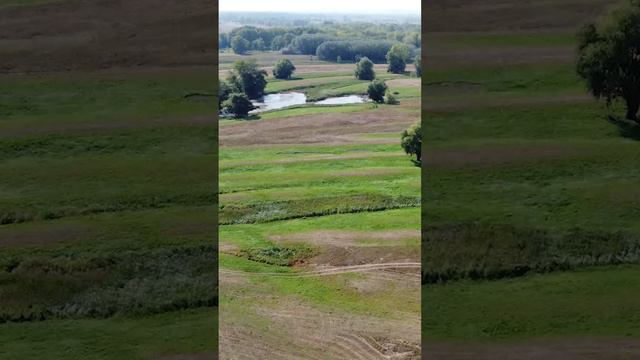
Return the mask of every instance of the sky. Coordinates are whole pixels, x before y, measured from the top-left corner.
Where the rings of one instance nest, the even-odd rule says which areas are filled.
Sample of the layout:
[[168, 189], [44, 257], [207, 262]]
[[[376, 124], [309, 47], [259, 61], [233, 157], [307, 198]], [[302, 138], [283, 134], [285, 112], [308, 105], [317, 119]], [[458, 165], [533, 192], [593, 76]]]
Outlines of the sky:
[[412, 13], [419, 15], [421, 7], [421, 0], [312, 0], [219, 0], [219, 11], [250, 11], [291, 12], [324, 13]]

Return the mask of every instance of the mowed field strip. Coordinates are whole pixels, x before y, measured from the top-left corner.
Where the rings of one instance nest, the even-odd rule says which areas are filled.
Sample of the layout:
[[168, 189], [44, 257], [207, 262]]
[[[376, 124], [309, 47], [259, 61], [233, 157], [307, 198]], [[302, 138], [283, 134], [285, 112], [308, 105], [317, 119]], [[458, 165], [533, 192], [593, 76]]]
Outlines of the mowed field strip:
[[425, 22], [426, 60], [423, 88], [426, 187], [423, 197], [427, 221], [424, 231], [422, 278], [423, 286], [423, 350], [430, 359], [623, 359], [640, 357], [640, 344], [637, 314], [640, 308], [634, 296], [640, 289], [636, 280], [640, 272], [640, 227], [637, 219], [640, 209], [640, 193], [633, 184], [640, 180], [637, 162], [640, 157], [638, 126], [608, 119], [625, 113], [617, 104], [610, 109], [590, 98], [575, 71], [576, 33], [581, 24], [605, 14], [615, 2], [592, 0], [545, 2], [491, 1], [480, 3], [457, 0], [456, 5], [437, 0]]
[[[258, 120], [220, 120], [220, 233], [220, 355], [226, 359], [278, 358], [283, 359], [418, 359], [420, 352], [420, 283], [420, 169], [414, 166], [400, 147], [400, 133], [420, 117], [420, 79], [406, 75], [387, 74], [384, 65], [376, 65], [376, 71], [398, 95], [400, 105], [374, 105], [370, 103], [334, 106], [304, 105], [261, 113]], [[222, 52], [220, 77], [224, 77], [231, 62], [252, 57], [268, 70], [279, 57], [291, 58], [297, 69], [293, 79], [284, 81], [268, 78], [267, 92], [302, 91], [312, 100], [331, 96], [366, 94], [367, 82], [356, 80], [353, 75], [354, 64], [334, 64], [310, 59], [306, 56], [285, 56], [269, 52], [260, 52], [241, 57]]]
[[217, 155], [217, 128], [214, 98], [193, 99], [185, 96], [193, 92], [214, 93], [216, 76], [215, 55], [211, 42], [211, 20], [216, 14], [207, 1], [190, 0], [165, 4], [160, 8], [146, 0], [97, 2], [88, 0], [70, 1], [13, 0], [0, 2], [0, 238], [0, 359], [168, 359], [177, 358], [212, 359], [217, 353], [216, 193], [214, 168]]

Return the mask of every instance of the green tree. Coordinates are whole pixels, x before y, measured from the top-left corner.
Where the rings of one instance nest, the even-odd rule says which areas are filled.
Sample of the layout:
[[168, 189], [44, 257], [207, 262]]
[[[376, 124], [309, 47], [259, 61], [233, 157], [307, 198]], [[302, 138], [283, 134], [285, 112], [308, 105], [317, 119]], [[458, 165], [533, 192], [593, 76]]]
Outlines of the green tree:
[[403, 44], [394, 44], [389, 50], [386, 56], [388, 67], [387, 71], [393, 73], [402, 73], [405, 71], [406, 65], [410, 55], [411, 50], [407, 45]]
[[383, 79], [374, 79], [368, 86], [367, 92], [370, 99], [377, 103], [383, 103], [385, 95], [387, 90], [387, 86]]
[[421, 37], [420, 33], [416, 32], [408, 32], [408, 33], [404, 35], [403, 40], [404, 43], [415, 46], [416, 47], [420, 47], [421, 45]]
[[283, 35], [278, 35], [272, 40], [271, 47], [272, 50], [278, 51], [287, 46], [289, 44], [288, 43]]
[[273, 72], [274, 77], [281, 79], [289, 79], [295, 70], [295, 67], [289, 59], [279, 59], [275, 65]]
[[231, 40], [231, 47], [235, 53], [240, 54], [245, 54], [248, 49], [249, 49], [251, 45], [249, 41], [241, 37], [236, 35]]
[[375, 72], [373, 68], [373, 63], [366, 57], [362, 57], [356, 64], [355, 77], [360, 80], [373, 80], [375, 77]]
[[420, 167], [421, 164], [421, 141], [422, 139], [421, 122], [419, 119], [418, 121], [402, 132], [401, 139], [401, 146], [406, 153], [410, 155], [415, 155], [417, 159], [413, 162]]
[[268, 81], [264, 78], [268, 75], [266, 71], [258, 68], [257, 62], [253, 59], [248, 61], [239, 61], [235, 62], [232, 70], [227, 80], [234, 92], [244, 92], [249, 99], [260, 99], [264, 94], [264, 90]]
[[229, 35], [226, 33], [220, 33], [219, 36], [219, 48], [222, 49], [228, 48], [230, 46]]
[[228, 99], [223, 102], [223, 109], [228, 112], [234, 115], [234, 117], [239, 118], [246, 117], [250, 111], [254, 109], [254, 106], [246, 95], [242, 93], [233, 93], [229, 95]]
[[640, 106], [640, 1], [633, 0], [612, 13], [607, 23], [599, 27], [592, 23], [583, 27], [579, 33], [579, 56], [577, 64], [577, 73], [585, 80], [588, 90], [598, 99], [602, 98], [606, 99], [608, 105], [617, 98], [621, 98], [625, 101], [627, 110], [625, 118], [635, 121], [640, 124], [637, 114]]
[[228, 99], [230, 94], [231, 94], [233, 89], [231, 87], [228, 83], [224, 81], [220, 81], [219, 83], [218, 90], [218, 106], [220, 110], [222, 108], [222, 104]]
[[416, 71], [416, 75], [417, 77], [421, 77], [422, 72], [421, 65], [421, 54], [419, 54], [415, 56], [414, 60], [414, 64]]
[[253, 49], [256, 50], [261, 51], [265, 49], [265, 43], [263, 39], [262, 38], [258, 38], [251, 43]]

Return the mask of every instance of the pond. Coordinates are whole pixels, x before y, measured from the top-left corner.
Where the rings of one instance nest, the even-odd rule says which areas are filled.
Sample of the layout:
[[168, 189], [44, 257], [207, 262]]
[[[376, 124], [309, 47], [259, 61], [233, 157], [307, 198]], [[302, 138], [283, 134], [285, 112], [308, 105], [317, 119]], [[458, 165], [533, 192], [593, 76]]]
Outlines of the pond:
[[[251, 101], [256, 108], [249, 113], [257, 113], [266, 111], [279, 109], [291, 106], [307, 104], [307, 99], [305, 93], [295, 92], [288, 92], [286, 93], [278, 93], [265, 95], [261, 101]], [[366, 96], [356, 95], [347, 95], [349, 96], [332, 97], [313, 103], [319, 105], [331, 105], [352, 104], [363, 103], [367, 101]]]
[[304, 93], [294, 92], [287, 93], [280, 93], [265, 95], [262, 100], [263, 101], [258, 102], [254, 101], [253, 104], [258, 108], [251, 113], [261, 112], [265, 111], [278, 109], [291, 106], [305, 104], [306, 102], [306, 96]]
[[329, 105], [350, 104], [363, 103], [367, 100], [364, 96], [356, 95], [348, 95], [350, 96], [332, 97], [317, 102], [314, 104], [321, 105]]

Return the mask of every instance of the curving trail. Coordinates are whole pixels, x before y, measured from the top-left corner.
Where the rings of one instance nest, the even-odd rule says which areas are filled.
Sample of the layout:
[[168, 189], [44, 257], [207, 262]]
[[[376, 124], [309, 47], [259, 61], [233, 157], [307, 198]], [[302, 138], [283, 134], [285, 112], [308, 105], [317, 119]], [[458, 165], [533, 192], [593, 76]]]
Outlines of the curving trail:
[[401, 262], [399, 263], [379, 263], [358, 265], [337, 267], [293, 273], [263, 272], [249, 272], [225, 269], [220, 269], [218, 274], [246, 275], [276, 277], [304, 277], [323, 276], [336, 275], [348, 273], [373, 271], [377, 270], [398, 269], [421, 269], [421, 263], [417, 262]]

